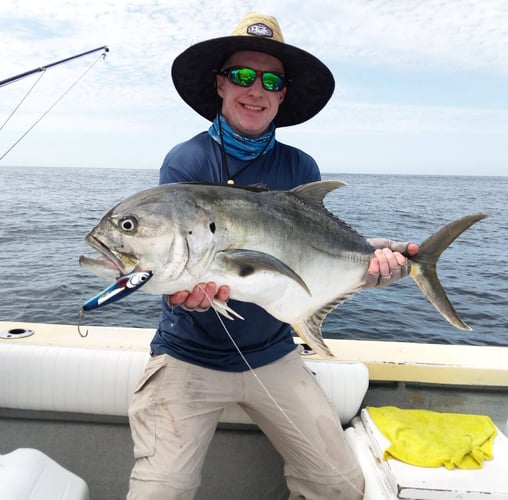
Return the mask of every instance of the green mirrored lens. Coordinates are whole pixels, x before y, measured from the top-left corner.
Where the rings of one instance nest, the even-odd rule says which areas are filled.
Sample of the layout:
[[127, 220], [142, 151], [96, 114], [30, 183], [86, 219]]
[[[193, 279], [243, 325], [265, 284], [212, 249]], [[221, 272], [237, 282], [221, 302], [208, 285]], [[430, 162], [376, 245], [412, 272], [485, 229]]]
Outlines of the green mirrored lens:
[[264, 72], [262, 75], [262, 82], [263, 86], [266, 90], [273, 91], [278, 91], [282, 89], [284, 85], [283, 80], [280, 76], [274, 73], [268, 72]]
[[256, 78], [256, 71], [252, 69], [248, 68], [239, 68], [233, 69], [230, 73], [232, 82], [238, 85], [245, 86], [249, 86], [253, 84]]

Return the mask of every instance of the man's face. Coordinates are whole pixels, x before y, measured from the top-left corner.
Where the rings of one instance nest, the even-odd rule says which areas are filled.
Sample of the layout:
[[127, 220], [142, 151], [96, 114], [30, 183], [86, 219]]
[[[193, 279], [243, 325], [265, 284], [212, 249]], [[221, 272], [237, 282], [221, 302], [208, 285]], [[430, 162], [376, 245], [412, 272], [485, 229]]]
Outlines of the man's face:
[[[222, 109], [222, 114], [226, 119], [228, 123], [236, 132], [246, 136], [256, 137], [264, 133], [277, 114], [279, 106], [283, 101], [286, 93], [286, 87], [279, 91], [269, 91], [265, 90], [259, 77], [255, 81], [250, 87], [243, 87], [232, 83], [224, 75], [217, 75], [217, 92], [223, 100]], [[270, 71], [284, 75], [284, 69], [280, 60], [270, 55], [261, 52], [242, 51], [233, 54], [224, 65], [224, 69], [234, 66], [245, 66], [260, 71]]]

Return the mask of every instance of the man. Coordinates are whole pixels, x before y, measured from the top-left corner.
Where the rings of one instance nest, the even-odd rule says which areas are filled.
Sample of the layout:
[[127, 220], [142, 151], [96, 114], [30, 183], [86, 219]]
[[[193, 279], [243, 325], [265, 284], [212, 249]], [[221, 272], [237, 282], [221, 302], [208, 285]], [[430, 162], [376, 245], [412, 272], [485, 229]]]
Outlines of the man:
[[[361, 471], [345, 441], [339, 420], [311, 373], [304, 366], [288, 325], [280, 322], [256, 305], [231, 301], [231, 307], [246, 320], [226, 322], [235, 347], [213, 310], [208, 310], [212, 297], [228, 300], [228, 284], [202, 283], [193, 290], [176, 293], [164, 301], [159, 327], [151, 345], [151, 357], [134, 396], [129, 413], [136, 461], [131, 477], [129, 499], [193, 499], [200, 483], [200, 473], [206, 452], [223, 408], [233, 402], [238, 403], [269, 438], [284, 459], [284, 471], [291, 499], [362, 499], [364, 486]], [[311, 54], [284, 43], [277, 21], [271, 17], [250, 13], [243, 18], [232, 36], [209, 40], [192, 46], [175, 59], [172, 70], [173, 81], [182, 98], [194, 109], [212, 122], [210, 129], [175, 147], [165, 158], [160, 174], [160, 183], [195, 181], [218, 183], [262, 184], [271, 189], [286, 189], [321, 179], [316, 162], [304, 152], [276, 141], [275, 128], [304, 122], [319, 112], [333, 94], [334, 80], [328, 68]], [[367, 285], [387, 283], [406, 273], [406, 259], [399, 253], [385, 248], [377, 250], [366, 278]], [[407, 248], [414, 254], [419, 247], [412, 245]]]

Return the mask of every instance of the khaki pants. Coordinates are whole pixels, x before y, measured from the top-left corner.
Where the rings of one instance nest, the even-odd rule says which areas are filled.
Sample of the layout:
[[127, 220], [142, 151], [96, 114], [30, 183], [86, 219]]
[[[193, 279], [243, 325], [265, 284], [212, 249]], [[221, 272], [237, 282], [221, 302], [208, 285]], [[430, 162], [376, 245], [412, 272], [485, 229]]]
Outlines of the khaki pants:
[[[304, 364], [296, 350], [279, 360], [255, 370], [258, 379], [249, 371], [236, 373], [211, 370], [177, 360], [167, 355], [158, 355], [150, 359], [133, 397], [129, 412], [136, 462], [132, 472], [128, 500], [192, 500], [201, 482], [201, 470], [207, 450], [224, 407], [236, 401], [268, 437], [283, 458], [285, 476], [291, 499], [320, 500], [354, 500], [363, 498], [363, 478], [359, 467], [344, 438], [342, 428], [335, 413], [311, 372]], [[267, 388], [277, 404], [266, 393], [259, 381]]]

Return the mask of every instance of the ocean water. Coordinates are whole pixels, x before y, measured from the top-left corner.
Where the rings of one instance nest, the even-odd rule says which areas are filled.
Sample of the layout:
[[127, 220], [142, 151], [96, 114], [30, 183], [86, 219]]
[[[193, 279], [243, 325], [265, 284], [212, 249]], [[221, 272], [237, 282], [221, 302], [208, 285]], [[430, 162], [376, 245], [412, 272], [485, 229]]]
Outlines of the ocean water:
[[[491, 216], [472, 227], [450, 246], [441, 257], [438, 273], [451, 301], [463, 319], [473, 328], [473, 332], [462, 332], [452, 327], [437, 313], [409, 277], [385, 288], [363, 291], [333, 311], [324, 322], [324, 337], [338, 338], [480, 345], [508, 345], [508, 261], [506, 257], [508, 236], [508, 177], [483, 177], [325, 174], [323, 178], [345, 180], [349, 185], [332, 193], [326, 199], [327, 207], [367, 237], [388, 237], [396, 240], [421, 242], [442, 225], [465, 214], [483, 212]], [[84, 242], [85, 235], [111, 207], [133, 192], [158, 184], [158, 170], [149, 170], [4, 167], [0, 169], [0, 241], [1, 257], [0, 320], [76, 324], [82, 304], [107, 286], [107, 282], [87, 273], [79, 267], [78, 260], [81, 253], [94, 253]], [[138, 292], [118, 302], [88, 313], [85, 324], [157, 328], [161, 298]]]

